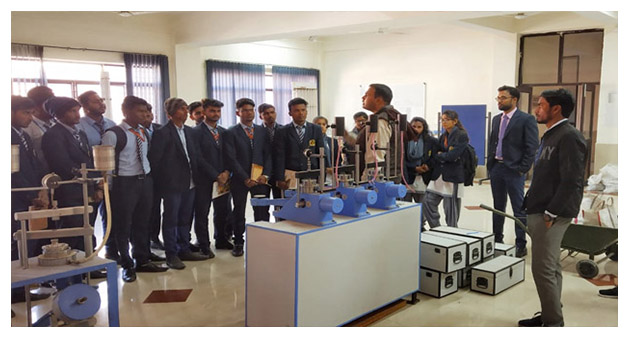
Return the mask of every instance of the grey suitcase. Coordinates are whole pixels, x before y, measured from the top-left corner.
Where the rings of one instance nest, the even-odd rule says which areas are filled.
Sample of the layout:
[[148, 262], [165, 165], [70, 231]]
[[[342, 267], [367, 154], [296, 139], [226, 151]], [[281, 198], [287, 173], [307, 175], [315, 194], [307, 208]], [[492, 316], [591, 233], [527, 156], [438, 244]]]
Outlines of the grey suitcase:
[[466, 266], [466, 243], [459, 241], [431, 235], [427, 234], [421, 233], [420, 256], [420, 266], [436, 271], [446, 273], [454, 272]]
[[512, 245], [500, 243], [495, 243], [495, 257], [497, 257], [501, 255], [504, 255], [514, 257], [516, 256], [516, 249], [515, 245]]
[[432, 231], [447, 233], [464, 236], [470, 237], [482, 240], [482, 259], [490, 258], [494, 257], [494, 234], [480, 231], [459, 228], [455, 227], [443, 226], [438, 226], [440, 227], [431, 228]]
[[437, 232], [428, 230], [422, 233], [423, 235], [428, 234], [436, 236], [465, 242], [467, 244], [466, 248], [467, 256], [466, 254], [467, 259], [466, 266], [471, 266], [477, 263], [481, 262], [482, 257], [481, 253], [482, 245], [482, 240], [470, 237], [461, 236], [449, 233]]
[[495, 295], [511, 287], [524, 280], [525, 272], [525, 260], [522, 258], [518, 258], [506, 256], [500, 256], [487, 262], [478, 265], [472, 268], [471, 283], [471, 290], [492, 295]]
[[435, 271], [422, 267], [420, 269], [420, 292], [426, 294], [439, 298], [457, 292], [458, 288], [457, 281], [457, 272], [445, 273]]

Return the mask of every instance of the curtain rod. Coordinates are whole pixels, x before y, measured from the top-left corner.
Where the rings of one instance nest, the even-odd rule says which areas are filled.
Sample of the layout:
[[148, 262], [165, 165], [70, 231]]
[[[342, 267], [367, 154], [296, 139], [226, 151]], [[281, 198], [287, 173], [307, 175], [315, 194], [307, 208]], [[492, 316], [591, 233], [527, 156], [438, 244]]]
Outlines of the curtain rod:
[[[24, 43], [16, 43], [12, 42], [12, 44], [17, 44], [28, 45], [44, 47], [49, 48], [53, 48], [71, 50], [87, 51], [104, 52], [116, 53], [129, 54], [139, 54], [152, 55], [156, 55], [156, 54], [143, 53], [131, 52], [122, 51], [110, 50], [98, 49], [88, 48], [68, 47], [49, 45], [30, 44]], [[163, 54], [159, 54], [157, 55], [162, 55]]]

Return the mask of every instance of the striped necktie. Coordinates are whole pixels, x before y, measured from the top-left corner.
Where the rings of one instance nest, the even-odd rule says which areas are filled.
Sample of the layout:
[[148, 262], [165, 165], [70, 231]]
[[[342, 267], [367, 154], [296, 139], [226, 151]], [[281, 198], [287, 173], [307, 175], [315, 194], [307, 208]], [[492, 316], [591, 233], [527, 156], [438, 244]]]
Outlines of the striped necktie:
[[304, 134], [305, 134], [304, 130], [304, 126], [296, 126], [296, 131], [298, 135], [299, 139], [299, 143], [302, 144], [304, 139]]
[[217, 146], [220, 146], [219, 134], [217, 129], [212, 129], [210, 130], [214, 140], [216, 142]]
[[250, 141], [250, 145], [253, 150], [253, 146], [254, 132], [252, 127], [246, 126], [245, 129], [247, 135]]
[[142, 169], [143, 174], [146, 174], [146, 171], [144, 167], [143, 157], [142, 146], [143, 141], [144, 143], [144, 138], [142, 137], [140, 133], [132, 128], [129, 128], [129, 131], [134, 134], [136, 141], [136, 145], [137, 157], [140, 165]]

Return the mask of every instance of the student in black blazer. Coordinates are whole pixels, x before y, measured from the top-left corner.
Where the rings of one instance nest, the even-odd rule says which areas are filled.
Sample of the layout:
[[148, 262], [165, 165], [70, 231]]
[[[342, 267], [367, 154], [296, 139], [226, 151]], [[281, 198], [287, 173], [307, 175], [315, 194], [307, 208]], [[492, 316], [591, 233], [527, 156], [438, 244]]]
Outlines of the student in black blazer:
[[[154, 249], [165, 250], [164, 246], [162, 242], [159, 238], [161, 227], [161, 197], [158, 193], [158, 188], [156, 187], [154, 181], [154, 192], [151, 213], [150, 211], [151, 216], [149, 222], [149, 227], [150, 247]], [[155, 116], [152, 112], [152, 105], [147, 103], [148, 110], [145, 122], [142, 124], [151, 138], [156, 130], [161, 128], [163, 125], [153, 122]]]
[[448, 226], [457, 227], [457, 222], [459, 218], [461, 205], [461, 194], [459, 191], [463, 188], [460, 184], [464, 182], [464, 169], [460, 157], [465, 149], [469, 141], [468, 134], [459, 120], [457, 112], [449, 110], [442, 112], [442, 125], [445, 131], [440, 137], [438, 141], [438, 153], [434, 155], [429, 166], [433, 169], [431, 180], [428, 185], [423, 206], [423, 212], [430, 227], [437, 227], [440, 223], [440, 217], [438, 209], [439, 204], [444, 198], [444, 208], [446, 216], [446, 222]]
[[208, 215], [211, 204], [214, 206], [213, 219], [215, 245], [216, 249], [233, 249], [233, 245], [229, 242], [229, 238], [227, 230], [229, 213], [231, 213], [230, 194], [224, 194], [212, 200], [213, 185], [216, 181], [220, 185], [224, 185], [229, 179], [230, 174], [225, 165], [223, 148], [226, 129], [218, 125], [221, 114], [222, 102], [212, 99], [203, 99], [201, 103], [205, 120], [194, 128], [194, 139], [200, 154], [198, 159], [199, 165], [199, 170], [194, 178], [196, 186], [194, 230], [202, 253], [207, 254], [211, 253], [208, 223]]
[[[277, 114], [274, 106], [266, 103], [264, 103], [258, 106], [259, 118], [263, 121], [262, 126], [266, 128], [269, 136], [270, 144], [273, 145], [275, 136], [279, 128], [284, 126], [276, 122]], [[274, 199], [281, 198], [281, 190], [276, 186], [275, 177], [272, 167], [272, 172], [269, 183], [272, 187], [266, 186], [261, 187], [264, 192], [266, 198], [269, 198], [272, 191]], [[267, 209], [267, 215], [265, 220], [269, 220], [268, 211]]]
[[149, 155], [150, 164], [153, 172], [154, 181], [163, 200], [164, 208], [162, 227], [167, 265], [171, 268], [181, 269], [186, 268], [182, 261], [195, 261], [208, 259], [209, 256], [191, 252], [189, 247], [190, 239], [190, 230], [195, 194], [195, 186], [192, 179], [197, 172], [197, 161], [198, 153], [193, 138], [193, 132], [191, 127], [184, 125], [188, 115], [186, 102], [178, 98], [170, 98], [165, 101], [165, 109], [171, 120], [164, 126], [153, 133]]
[[[264, 127], [253, 124], [255, 116], [255, 104], [252, 99], [242, 98], [236, 102], [237, 114], [240, 119], [240, 123], [230, 127], [225, 135], [225, 153], [227, 165], [232, 174], [231, 183], [231, 190], [234, 207], [232, 213], [232, 219], [234, 230], [234, 248], [231, 253], [235, 256], [243, 256], [243, 246], [244, 242], [243, 235], [245, 231], [245, 213], [248, 191], [253, 195], [265, 194], [259, 190], [260, 185], [266, 185], [272, 170], [269, 137]], [[251, 175], [252, 163], [263, 166], [263, 174], [252, 180]], [[262, 220], [261, 211], [268, 207], [254, 207], [254, 216], [256, 221]]]
[[406, 201], [423, 202], [426, 191], [426, 186], [431, 179], [432, 169], [429, 165], [433, 157], [438, 151], [438, 140], [432, 136], [427, 123], [422, 117], [414, 117], [410, 123], [411, 127], [414, 132], [405, 146], [405, 169], [404, 174], [408, 185], [412, 187], [415, 192], [408, 191], [404, 199]]
[[[526, 216], [523, 206], [525, 175], [532, 166], [536, 150], [538, 146], [538, 129], [534, 116], [521, 111], [516, 107], [521, 94], [516, 88], [508, 86], [501, 86], [498, 90], [498, 108], [503, 112], [492, 119], [492, 128], [489, 142], [487, 162], [487, 170], [490, 178], [494, 205], [495, 209], [505, 212], [508, 197], [509, 195], [514, 216], [526, 225]], [[527, 253], [525, 231], [515, 224], [516, 243], [516, 257], [524, 257]], [[503, 235], [504, 217], [493, 213], [493, 231], [496, 242], [503, 243]]]
[[[285, 170], [302, 171], [307, 170], [307, 159], [303, 152], [308, 148], [315, 154], [319, 154], [319, 147], [324, 147], [322, 132], [320, 127], [306, 121], [308, 112], [307, 107], [308, 103], [302, 98], [294, 98], [288, 103], [289, 113], [293, 119], [292, 123], [286, 125], [279, 128], [274, 139], [274, 174], [278, 187], [284, 190], [288, 189], [288, 183], [285, 177]], [[319, 169], [319, 162], [316, 158], [311, 158], [311, 169]], [[298, 130], [302, 130], [303, 135], [301, 138], [298, 134]]]
[[[52, 97], [45, 102], [45, 109], [59, 121], [42, 136], [42, 150], [50, 170], [60, 176], [62, 180], [70, 180], [79, 175], [81, 164], [85, 163], [87, 168], [93, 168], [93, 158], [85, 132], [78, 128], [80, 117], [79, 110], [81, 106], [79, 102], [71, 98], [63, 97]], [[65, 184], [55, 190], [55, 198], [58, 202], [58, 207], [83, 206], [82, 184]], [[89, 184], [88, 190], [93, 199], [91, 204], [94, 209], [90, 217], [91, 222], [95, 217], [96, 207], [103, 198], [102, 184], [98, 185]], [[58, 227], [62, 228], [83, 227], [83, 215], [73, 215], [61, 218]], [[62, 238], [58, 241], [67, 243], [71, 248], [85, 250], [82, 236]], [[98, 173], [92, 172], [88, 175], [95, 177]], [[95, 243], [95, 238], [93, 238], [93, 246]]]
[[[19, 171], [11, 174], [11, 188], [36, 187], [41, 186], [41, 179], [45, 173], [42, 170], [36, 155], [32, 139], [24, 130], [32, 121], [32, 116], [36, 105], [31, 99], [18, 96], [11, 96], [11, 145], [19, 145]], [[17, 212], [28, 211], [29, 206], [44, 207], [48, 207], [48, 196], [46, 190], [39, 191], [11, 192], [11, 235], [20, 228], [20, 223], [12, 217]], [[41, 254], [41, 249], [42, 241], [34, 240], [30, 240], [28, 245], [29, 257], [31, 257]], [[11, 236], [11, 260], [18, 260], [18, 255], [17, 242]]]

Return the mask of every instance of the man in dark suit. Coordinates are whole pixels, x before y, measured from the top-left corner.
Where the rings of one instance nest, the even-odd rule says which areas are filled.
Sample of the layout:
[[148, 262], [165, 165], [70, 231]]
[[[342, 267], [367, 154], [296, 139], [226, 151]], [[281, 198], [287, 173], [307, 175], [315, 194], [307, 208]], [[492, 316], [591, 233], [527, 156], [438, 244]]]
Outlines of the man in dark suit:
[[[270, 145], [273, 145], [275, 135], [278, 130], [282, 125], [276, 122], [277, 114], [274, 105], [264, 103], [258, 106], [259, 118], [263, 121], [262, 126], [265, 127], [269, 135]], [[273, 167], [269, 183], [272, 187], [266, 186], [261, 186], [261, 191], [264, 191], [265, 198], [269, 198], [273, 193], [273, 198], [276, 199], [281, 198], [281, 191], [276, 185], [274, 172], [273, 174]], [[269, 214], [267, 209], [267, 213], [264, 220], [269, 220]]]
[[224, 185], [228, 182], [230, 173], [225, 167], [223, 147], [226, 129], [218, 125], [221, 114], [222, 102], [212, 99], [203, 99], [201, 103], [205, 120], [193, 129], [195, 133], [193, 138], [200, 153], [198, 160], [199, 164], [199, 170], [194, 178], [196, 187], [194, 228], [201, 252], [208, 255], [211, 253], [208, 223], [208, 215], [211, 204], [214, 206], [213, 219], [215, 245], [216, 249], [234, 249], [233, 245], [229, 241], [228, 233], [226, 229], [231, 211], [230, 202], [230, 194], [227, 193], [212, 199], [213, 191], [213, 186], [215, 182], [219, 185]]
[[190, 261], [207, 260], [209, 256], [191, 252], [189, 247], [190, 237], [190, 228], [195, 194], [193, 178], [197, 171], [197, 151], [193, 138], [192, 128], [184, 125], [188, 115], [186, 102], [179, 98], [169, 98], [164, 102], [166, 112], [170, 117], [170, 121], [164, 126], [154, 132], [149, 153], [149, 159], [155, 181], [163, 200], [164, 208], [162, 227], [167, 264], [171, 268], [184, 270], [185, 266], [182, 261]]
[[[93, 158], [85, 132], [78, 128], [80, 117], [79, 110], [81, 106], [79, 102], [71, 98], [63, 97], [52, 97], [45, 102], [45, 110], [55, 117], [58, 122], [45, 133], [42, 138], [42, 150], [49, 166], [50, 170], [60, 176], [62, 180], [70, 180], [79, 175], [79, 170], [84, 162], [87, 168], [93, 168]], [[65, 184], [55, 190], [55, 197], [58, 201], [58, 207], [82, 206], [83, 202], [82, 184]], [[83, 215], [62, 216], [58, 224], [59, 228], [83, 227]], [[95, 186], [91, 183], [88, 187], [89, 193], [92, 197], [92, 204], [94, 208], [103, 198], [102, 184]], [[85, 250], [82, 236], [71, 237], [58, 239], [61, 242], [67, 243], [71, 248]], [[93, 172], [88, 176], [95, 176], [99, 174]], [[93, 246], [96, 240], [93, 236]], [[94, 220], [92, 215], [89, 220]], [[92, 213], [96, 212], [95, 208]]]
[[[498, 108], [503, 112], [493, 118], [487, 162], [487, 169], [489, 174], [495, 209], [505, 212], [508, 194], [510, 199], [514, 215], [526, 225], [526, 216], [522, 206], [523, 204], [525, 175], [529, 170], [533, 162], [535, 153], [538, 146], [538, 131], [536, 121], [533, 116], [518, 109], [517, 104], [521, 94], [515, 87], [503, 86], [498, 89]], [[524, 257], [527, 253], [525, 231], [515, 225], [516, 241], [516, 257]], [[493, 214], [493, 231], [496, 242], [503, 242], [503, 233], [504, 217]]]
[[[276, 133], [273, 146], [274, 152], [274, 174], [278, 187], [284, 190], [288, 189], [289, 185], [285, 177], [285, 170], [300, 171], [307, 170], [307, 159], [303, 152], [308, 148], [315, 154], [319, 154], [319, 147], [324, 147], [322, 131], [320, 127], [306, 121], [307, 117], [307, 102], [301, 98], [294, 98], [288, 103], [289, 113], [293, 119], [292, 123], [282, 126]], [[319, 161], [311, 161], [311, 169], [319, 169]]]
[[[154, 249], [163, 250], [165, 249], [161, 240], [160, 242], [159, 236], [161, 228], [161, 197], [155, 184], [155, 179], [154, 181], [154, 190], [152, 206], [150, 214], [151, 216], [149, 222], [149, 229], [150, 247]], [[147, 103], [147, 109], [148, 107], [146, 118], [143, 124], [150, 138], [157, 129], [162, 128], [162, 125], [153, 122], [154, 118], [154, 114], [152, 112], [152, 108], [151, 104]]]
[[[269, 136], [264, 127], [253, 124], [255, 116], [255, 104], [252, 99], [242, 98], [236, 102], [236, 113], [240, 120], [238, 124], [230, 127], [225, 135], [225, 153], [227, 165], [232, 174], [231, 187], [233, 202], [232, 220], [234, 229], [234, 248], [231, 255], [242, 256], [243, 252], [245, 225], [245, 212], [247, 200], [247, 195], [251, 192], [252, 196], [262, 194], [259, 190], [260, 185], [266, 185], [272, 170], [272, 164], [270, 150]], [[263, 219], [263, 210], [268, 207], [254, 207], [254, 216], [256, 221]], [[252, 169], [253, 165], [263, 166], [262, 174], [252, 179], [253, 173]]]

